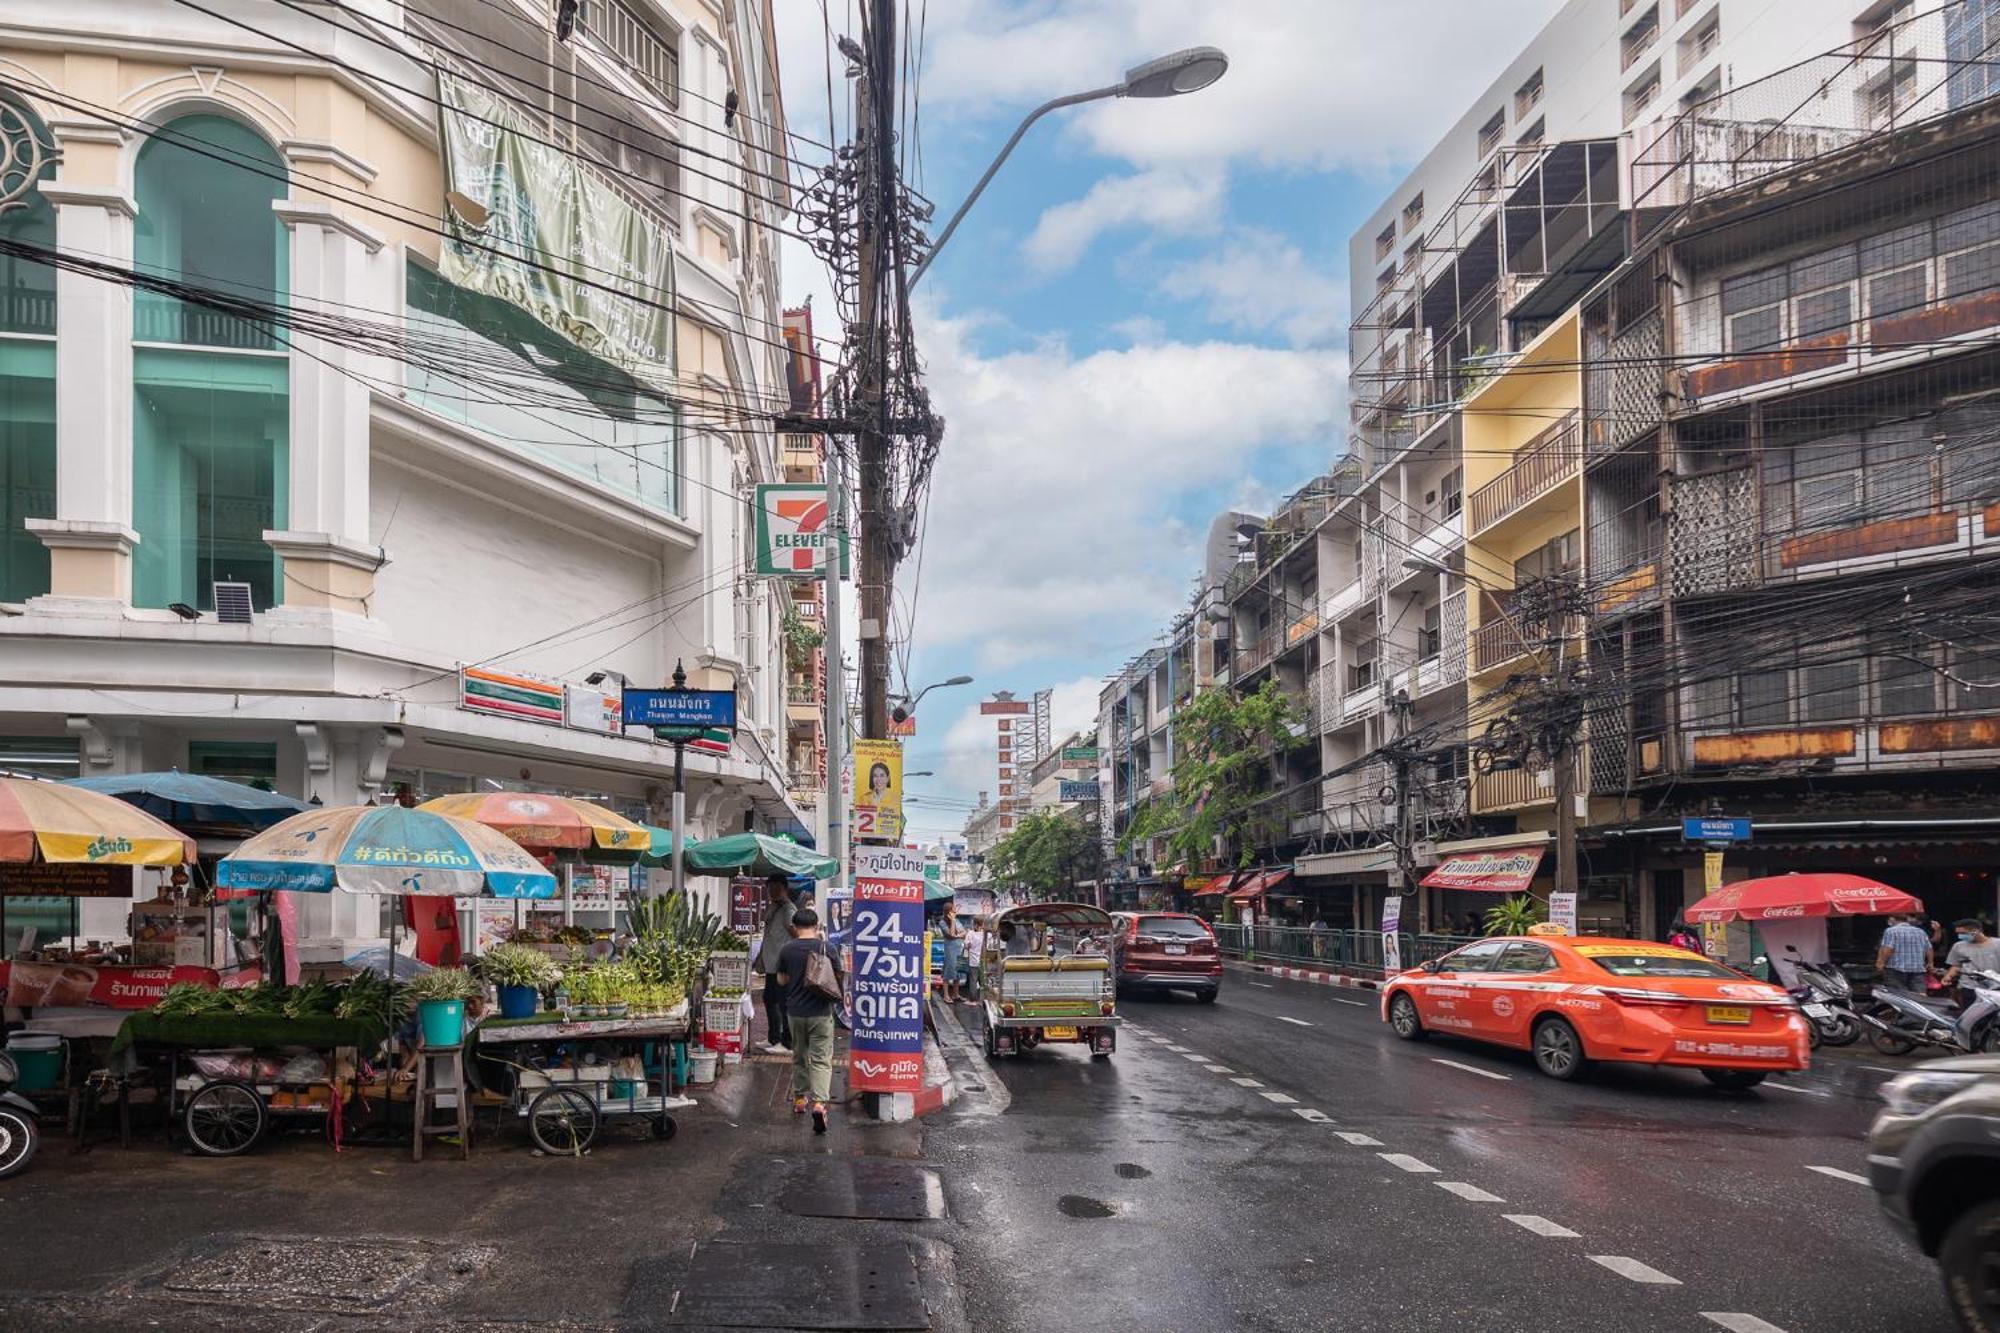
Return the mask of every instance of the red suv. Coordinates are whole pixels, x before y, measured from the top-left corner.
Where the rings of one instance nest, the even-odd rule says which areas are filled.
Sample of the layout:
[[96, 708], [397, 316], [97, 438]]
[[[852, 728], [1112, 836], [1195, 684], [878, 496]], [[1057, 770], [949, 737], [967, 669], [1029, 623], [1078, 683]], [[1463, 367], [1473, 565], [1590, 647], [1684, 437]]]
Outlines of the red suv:
[[1114, 938], [1113, 963], [1116, 986], [1121, 993], [1139, 990], [1191, 990], [1203, 1004], [1215, 1001], [1224, 971], [1213, 932], [1201, 918], [1181, 913], [1113, 913], [1117, 926]]

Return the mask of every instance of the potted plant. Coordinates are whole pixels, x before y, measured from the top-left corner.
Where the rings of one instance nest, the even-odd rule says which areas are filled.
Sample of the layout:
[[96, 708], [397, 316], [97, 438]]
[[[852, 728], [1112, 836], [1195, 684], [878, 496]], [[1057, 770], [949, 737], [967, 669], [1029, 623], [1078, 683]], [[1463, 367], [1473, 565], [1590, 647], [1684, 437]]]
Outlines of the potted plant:
[[463, 1044], [465, 1004], [483, 993], [482, 984], [463, 968], [437, 968], [408, 982], [407, 994], [416, 1007], [420, 1044], [429, 1047], [454, 1047]]
[[620, 964], [608, 964], [603, 968], [607, 989], [606, 1003], [609, 1017], [620, 1018], [629, 1016], [631, 1009], [631, 996], [635, 978], [630, 969]]
[[496, 986], [501, 1017], [515, 1019], [532, 1017], [537, 1010], [540, 991], [553, 984], [560, 975], [553, 960], [545, 953], [527, 944], [507, 942], [494, 945], [481, 959], [479, 970], [481, 975]]

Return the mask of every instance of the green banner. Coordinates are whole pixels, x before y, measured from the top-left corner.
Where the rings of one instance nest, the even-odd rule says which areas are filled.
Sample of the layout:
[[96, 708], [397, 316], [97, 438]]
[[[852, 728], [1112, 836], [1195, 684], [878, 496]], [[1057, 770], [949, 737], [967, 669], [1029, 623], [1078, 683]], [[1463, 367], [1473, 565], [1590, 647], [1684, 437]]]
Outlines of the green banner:
[[441, 245], [440, 272], [447, 281], [519, 306], [565, 339], [656, 390], [675, 396], [673, 253], [665, 226], [626, 201], [601, 176], [571, 153], [537, 140], [552, 139], [490, 90], [439, 71], [440, 113], [447, 206], [453, 238]]

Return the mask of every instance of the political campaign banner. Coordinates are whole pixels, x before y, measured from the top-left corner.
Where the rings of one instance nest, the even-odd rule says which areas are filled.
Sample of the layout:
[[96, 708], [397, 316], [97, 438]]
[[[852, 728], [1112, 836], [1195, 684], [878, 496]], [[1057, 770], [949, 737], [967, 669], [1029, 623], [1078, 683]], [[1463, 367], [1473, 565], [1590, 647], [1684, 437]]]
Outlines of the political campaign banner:
[[851, 978], [852, 1010], [848, 1087], [856, 1091], [915, 1093], [922, 1085], [922, 1026], [924, 995], [924, 856], [900, 847], [859, 846], [853, 850], [854, 883]]

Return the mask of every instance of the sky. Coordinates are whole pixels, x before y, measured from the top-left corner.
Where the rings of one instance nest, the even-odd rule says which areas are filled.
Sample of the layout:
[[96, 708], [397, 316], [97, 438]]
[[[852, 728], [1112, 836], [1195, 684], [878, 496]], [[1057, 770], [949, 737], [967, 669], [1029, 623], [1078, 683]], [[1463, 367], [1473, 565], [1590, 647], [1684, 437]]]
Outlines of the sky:
[[[995, 728], [977, 706], [992, 691], [1053, 689], [1055, 736], [1093, 728], [1102, 681], [1151, 645], [1188, 599], [1208, 521], [1225, 506], [1264, 510], [1345, 453], [1349, 237], [1561, 0], [908, 0], [923, 35], [909, 180], [947, 219], [1024, 115], [1050, 97], [1115, 83], [1126, 68], [1181, 47], [1215, 45], [1231, 58], [1227, 76], [1201, 93], [1169, 100], [1113, 100], [1056, 112], [1032, 129], [923, 280], [914, 321], [934, 406], [948, 422], [917, 556], [897, 573], [897, 627], [910, 632], [906, 691], [964, 673], [976, 684], [929, 694], [904, 767], [937, 774], [907, 783], [908, 836], [925, 842], [958, 833], [977, 793], [995, 789]], [[775, 0], [786, 110], [793, 132], [825, 144], [848, 139], [852, 91], [836, 58], [829, 125], [828, 31], [859, 34], [850, 0]], [[803, 244], [785, 242], [783, 298], [833, 310], [826, 274]]]

